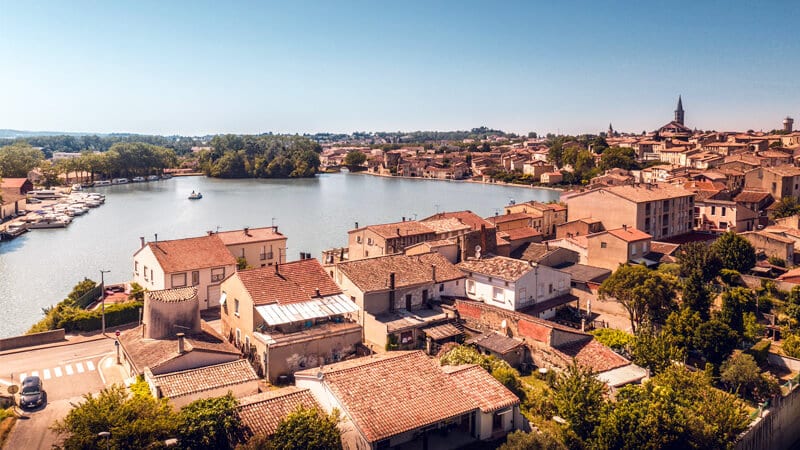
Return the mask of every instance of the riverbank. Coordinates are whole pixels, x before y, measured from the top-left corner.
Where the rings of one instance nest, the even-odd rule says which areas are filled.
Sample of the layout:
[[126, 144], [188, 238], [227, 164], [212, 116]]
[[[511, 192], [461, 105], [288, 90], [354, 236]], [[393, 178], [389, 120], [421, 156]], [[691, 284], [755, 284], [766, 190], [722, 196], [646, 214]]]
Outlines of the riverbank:
[[360, 171], [358, 172], [349, 172], [352, 174], [363, 174], [377, 177], [393, 179], [424, 180], [422, 181], [438, 181], [456, 183], [470, 183], [484, 185], [492, 185], [508, 187], [533, 189], [536, 190], [547, 190], [561, 193], [572, 190], [572, 186], [565, 188], [560, 188], [548, 186], [508, 183], [495, 181], [486, 181], [470, 179], [466, 179], [458, 180], [418, 177], [387, 175], [365, 171]]

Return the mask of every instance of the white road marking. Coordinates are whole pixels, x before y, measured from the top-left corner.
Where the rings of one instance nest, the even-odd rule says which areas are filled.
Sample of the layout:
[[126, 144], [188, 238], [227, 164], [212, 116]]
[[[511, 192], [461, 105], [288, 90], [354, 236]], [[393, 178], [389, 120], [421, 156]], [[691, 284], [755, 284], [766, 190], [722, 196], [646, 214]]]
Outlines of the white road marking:
[[9, 386], [13, 384], [12, 383], [4, 380], [0, 379], [0, 384], [1, 384]]
[[76, 363], [76, 369], [78, 373], [82, 373], [85, 371], [82, 363], [78, 362], [80, 363]]
[[31, 374], [31, 376], [36, 377], [40, 376], [39, 375], [38, 371], [33, 371]]
[[112, 366], [112, 360], [107, 358], [104, 364], [105, 367], [108, 368]]
[[73, 370], [71, 364], [70, 366], [69, 364], [65, 366], [65, 370], [67, 375], [71, 375], [73, 374]]
[[20, 376], [20, 382], [21, 382], [27, 377], [27, 373], [21, 373]]
[[43, 372], [43, 378], [46, 380], [51, 378], [51, 374], [49, 369], [44, 369]]
[[61, 367], [55, 367], [54, 369], [54, 373], [55, 377], [60, 377], [63, 375], [62, 372]]
[[91, 371], [95, 370], [95, 367], [92, 361], [87, 361], [86, 364], [88, 370]]

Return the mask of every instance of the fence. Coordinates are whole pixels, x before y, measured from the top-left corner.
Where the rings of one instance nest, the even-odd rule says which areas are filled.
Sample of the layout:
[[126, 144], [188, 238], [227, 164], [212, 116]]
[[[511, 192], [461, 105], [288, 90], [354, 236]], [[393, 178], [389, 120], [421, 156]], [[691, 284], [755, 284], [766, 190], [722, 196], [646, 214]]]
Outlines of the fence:
[[75, 301], [76, 305], [83, 309], [85, 309], [90, 305], [96, 301], [101, 297], [104, 286], [98, 283], [94, 288], [87, 292]]

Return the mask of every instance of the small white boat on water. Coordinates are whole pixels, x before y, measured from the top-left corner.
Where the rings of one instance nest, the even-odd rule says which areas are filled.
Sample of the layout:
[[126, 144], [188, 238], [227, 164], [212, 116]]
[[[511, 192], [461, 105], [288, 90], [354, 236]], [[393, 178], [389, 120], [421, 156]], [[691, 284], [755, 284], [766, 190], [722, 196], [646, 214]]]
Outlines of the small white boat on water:
[[147, 177], [147, 181], [155, 181], [159, 180], [159, 176], [157, 175], [150, 175]]
[[131, 182], [143, 182], [147, 180], [144, 177], [139, 176], [132, 178]]
[[102, 186], [110, 186], [112, 183], [112, 181], [108, 180], [98, 180], [100, 181], [95, 181], [94, 184], [95, 187]]
[[62, 228], [66, 227], [69, 223], [68, 221], [58, 217], [44, 217], [40, 220], [32, 223], [28, 225], [28, 229], [39, 229], [58, 228]]
[[203, 197], [201, 193], [199, 192], [192, 191], [192, 192], [188, 197], [189, 200], [193, 200], [202, 199]]
[[77, 192], [82, 191], [83, 188], [81, 184], [73, 184], [71, 188], [72, 192]]
[[112, 179], [111, 184], [119, 185], [120, 184], [128, 184], [129, 182], [130, 181], [126, 178], [114, 178], [116, 179]]

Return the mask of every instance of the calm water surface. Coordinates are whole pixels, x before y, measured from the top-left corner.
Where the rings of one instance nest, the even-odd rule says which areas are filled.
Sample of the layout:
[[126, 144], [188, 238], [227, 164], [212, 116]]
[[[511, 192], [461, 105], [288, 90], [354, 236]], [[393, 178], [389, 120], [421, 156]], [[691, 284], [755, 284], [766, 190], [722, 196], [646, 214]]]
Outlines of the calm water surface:
[[[347, 245], [347, 232], [357, 221], [361, 225], [398, 221], [403, 217], [424, 219], [438, 211], [471, 210], [484, 217], [499, 211], [512, 199], [518, 202], [532, 200], [546, 201], [558, 199], [556, 191], [456, 182], [386, 178], [343, 173], [321, 175], [313, 179], [291, 180], [224, 180], [193, 177], [97, 188], [107, 196], [105, 204], [74, 220], [66, 229], [33, 230], [13, 241], [0, 243], [0, 331], [0, 338], [23, 333], [40, 318], [42, 309], [63, 299], [75, 283], [86, 277], [99, 281], [100, 269], [112, 271], [106, 277], [106, 282], [127, 282], [132, 276], [132, 255], [139, 247], [139, 236], [151, 241], [156, 233], [161, 240], [203, 235], [208, 230], [226, 230], [275, 225], [288, 237], [288, 260], [298, 259], [300, 252], [309, 252], [318, 259], [323, 249]], [[186, 199], [192, 190], [199, 190], [205, 197], [197, 202]]]

